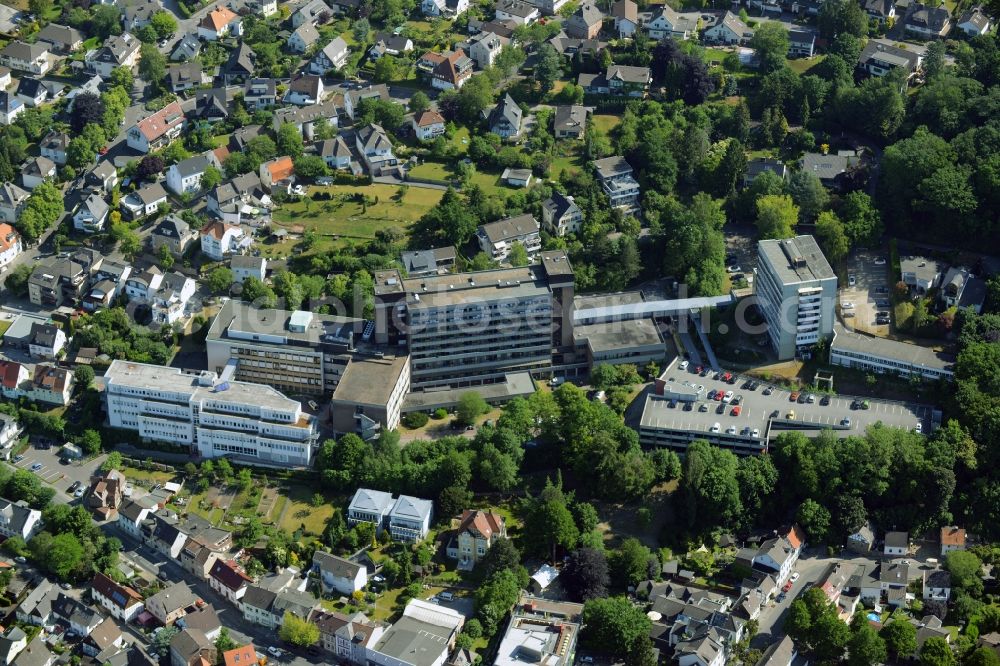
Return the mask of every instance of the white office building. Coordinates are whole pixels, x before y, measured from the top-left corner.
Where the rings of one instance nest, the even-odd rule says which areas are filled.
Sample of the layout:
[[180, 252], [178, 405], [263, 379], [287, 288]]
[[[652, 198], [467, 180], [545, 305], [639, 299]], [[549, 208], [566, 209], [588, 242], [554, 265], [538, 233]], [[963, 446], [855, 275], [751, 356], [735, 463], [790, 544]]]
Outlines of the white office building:
[[228, 457], [259, 464], [281, 466], [309, 466], [318, 435], [315, 419], [302, 411], [300, 403], [267, 386], [227, 380], [208, 370], [193, 374], [174, 368], [115, 360], [103, 376], [105, 402], [109, 425], [138, 432], [145, 439], [186, 446], [204, 458]]
[[822, 338], [830, 337], [833, 332], [835, 300], [837, 296], [837, 277], [811, 234], [788, 239], [760, 241], [758, 245], [758, 265], [755, 287], [759, 305], [766, 320], [771, 346], [780, 360], [792, 359], [800, 352], [811, 348]]

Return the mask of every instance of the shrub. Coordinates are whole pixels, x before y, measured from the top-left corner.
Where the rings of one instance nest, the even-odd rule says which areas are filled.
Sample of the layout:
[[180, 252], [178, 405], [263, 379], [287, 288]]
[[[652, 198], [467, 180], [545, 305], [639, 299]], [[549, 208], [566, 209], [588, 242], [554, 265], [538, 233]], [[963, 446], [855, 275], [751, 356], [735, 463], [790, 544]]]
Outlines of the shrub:
[[409, 428], [414, 429], [422, 427], [430, 420], [427, 414], [423, 412], [411, 412], [404, 417], [404, 424]]
[[435, 419], [440, 420], [446, 418], [448, 415], [448, 411], [442, 407], [434, 411], [433, 416]]

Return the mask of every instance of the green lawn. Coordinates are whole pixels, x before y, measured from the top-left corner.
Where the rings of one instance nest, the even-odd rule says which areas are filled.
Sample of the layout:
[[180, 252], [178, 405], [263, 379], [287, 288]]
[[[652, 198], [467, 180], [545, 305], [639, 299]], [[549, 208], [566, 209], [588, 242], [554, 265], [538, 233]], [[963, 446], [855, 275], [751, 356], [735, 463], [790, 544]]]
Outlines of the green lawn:
[[121, 471], [125, 474], [126, 478], [137, 481], [145, 481], [155, 483], [164, 483], [174, 480], [175, 474], [171, 472], [165, 472], [149, 470], [143, 470], [132, 467], [122, 467]]
[[13, 322], [9, 320], [0, 320], [0, 335], [1, 337], [12, 324]]
[[578, 171], [582, 169], [578, 155], [571, 155], [569, 156], [559, 156], [552, 159], [550, 170], [550, 180], [558, 180], [562, 171]]
[[790, 69], [801, 75], [805, 74], [811, 69], [823, 61], [827, 57], [823, 54], [809, 58], [804, 58], [788, 59], [787, 62]]
[[410, 169], [409, 173], [412, 177], [438, 181], [445, 183], [450, 181], [453, 177], [447, 166], [442, 163], [428, 161], [420, 164]]
[[621, 120], [619, 116], [613, 115], [606, 115], [596, 114], [592, 116], [592, 123], [593, 127], [606, 134], [609, 134], [613, 129], [617, 127]]
[[[360, 185], [335, 185], [327, 187], [309, 187], [309, 193], [319, 190], [342, 196], [329, 201], [315, 201], [306, 196], [298, 201], [283, 204], [273, 212], [273, 220], [278, 227], [288, 227], [300, 225], [306, 230], [315, 230], [322, 237], [313, 250], [317, 252], [331, 249], [339, 240], [372, 240], [377, 230], [392, 228], [405, 232], [411, 225], [439, 202], [444, 193], [440, 190], [410, 186], [401, 201], [396, 199], [400, 187], [384, 184]], [[263, 246], [269, 255], [276, 256], [282, 250], [290, 249], [284, 244]], [[350, 198], [360, 193], [378, 202], [366, 205]]]
[[[303, 526], [306, 533], [320, 535], [336, 509], [333, 504], [333, 497], [329, 495], [324, 496], [325, 502], [317, 508], [312, 505], [312, 497], [315, 491], [310, 487], [296, 486], [287, 490], [287, 508], [279, 527], [289, 533], [293, 533]], [[272, 514], [277, 518], [278, 514]]]

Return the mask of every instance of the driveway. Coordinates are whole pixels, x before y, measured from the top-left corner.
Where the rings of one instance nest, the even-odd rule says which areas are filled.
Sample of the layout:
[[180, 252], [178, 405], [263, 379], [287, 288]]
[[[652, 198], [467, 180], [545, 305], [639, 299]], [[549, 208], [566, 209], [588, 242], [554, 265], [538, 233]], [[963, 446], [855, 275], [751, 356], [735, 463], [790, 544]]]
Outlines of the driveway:
[[[867, 252], [860, 252], [851, 257], [848, 262], [848, 273], [840, 291], [840, 304], [853, 303], [853, 308], [841, 308], [841, 317], [846, 327], [884, 337], [890, 332], [890, 326], [876, 324], [876, 312], [892, 311], [888, 305], [889, 295], [893, 282], [889, 273], [889, 265], [886, 257], [886, 264], [875, 264], [876, 257], [884, 255]], [[850, 286], [850, 276], [855, 278], [855, 286]]]

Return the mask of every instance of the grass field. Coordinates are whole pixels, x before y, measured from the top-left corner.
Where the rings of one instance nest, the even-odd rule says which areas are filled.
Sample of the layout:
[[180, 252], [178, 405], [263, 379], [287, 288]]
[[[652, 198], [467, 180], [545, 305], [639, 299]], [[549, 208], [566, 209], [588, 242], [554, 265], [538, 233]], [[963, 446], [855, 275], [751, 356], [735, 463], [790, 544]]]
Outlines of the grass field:
[[592, 121], [593, 127], [606, 134], [610, 133], [613, 129], [617, 127], [620, 122], [620, 117], [613, 115], [606, 115], [596, 114], [592, 116]]
[[819, 55], [811, 58], [804, 58], [788, 59], [787, 62], [790, 69], [801, 75], [806, 73], [825, 59], [826, 55]]
[[173, 480], [176, 475], [171, 472], [165, 472], [149, 470], [143, 470], [132, 467], [122, 467], [121, 471], [125, 474], [126, 478], [137, 481], [145, 481], [153, 483], [164, 483]]
[[[304, 531], [311, 534], [320, 535], [335, 510], [331, 496], [325, 496], [325, 502], [319, 507], [314, 507], [312, 503], [313, 489], [301, 486], [296, 486], [287, 490], [288, 499], [284, 517], [278, 527], [292, 534], [304, 525]], [[272, 513], [275, 517], [279, 514]]]
[[[393, 228], [405, 232], [413, 223], [436, 205], [444, 194], [439, 190], [411, 186], [401, 200], [397, 200], [398, 186], [383, 184], [372, 184], [364, 186], [338, 185], [326, 187], [310, 188], [310, 192], [319, 190], [349, 197], [361, 193], [378, 202], [366, 206], [360, 202], [344, 198], [328, 201], [315, 201], [305, 197], [301, 200], [284, 204], [273, 212], [273, 220], [278, 227], [300, 225], [306, 230], [315, 230], [322, 237], [313, 250], [319, 252], [330, 249], [340, 239], [363, 241], [373, 239], [377, 230]], [[264, 246], [270, 255], [276, 252], [275, 246]]]
[[13, 322], [9, 320], [2, 320], [0, 323], [0, 336], [2, 336], [12, 324]]

